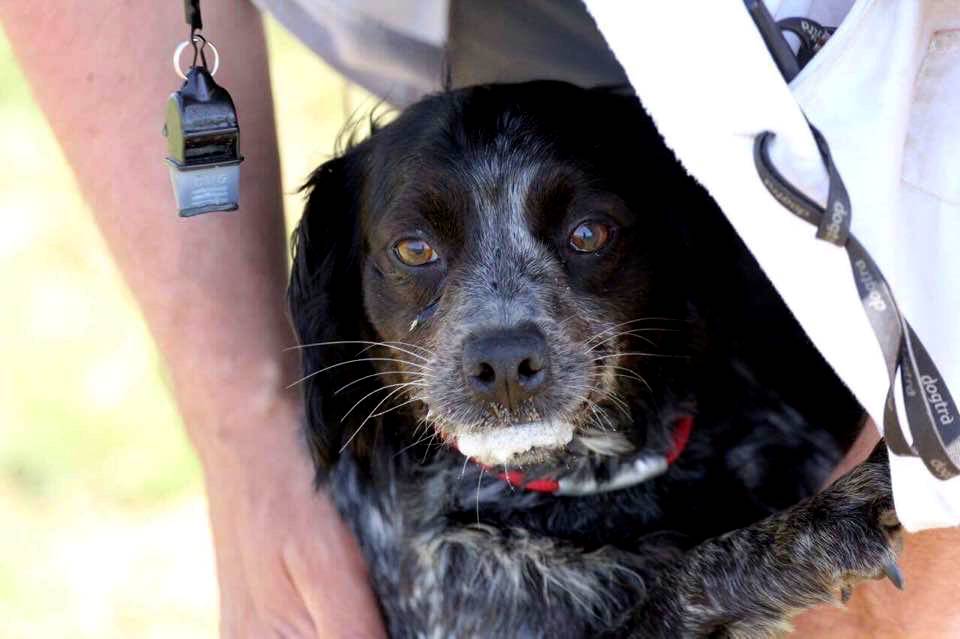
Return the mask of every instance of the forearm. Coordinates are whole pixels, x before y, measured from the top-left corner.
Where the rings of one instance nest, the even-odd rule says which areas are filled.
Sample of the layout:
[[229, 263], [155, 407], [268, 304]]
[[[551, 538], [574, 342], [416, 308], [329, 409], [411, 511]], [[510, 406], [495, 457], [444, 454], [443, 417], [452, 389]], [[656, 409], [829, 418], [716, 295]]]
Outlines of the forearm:
[[234, 96], [242, 129], [241, 203], [238, 212], [210, 214], [186, 220], [177, 218], [170, 186], [161, 127], [165, 101], [180, 83], [169, 62], [174, 47], [188, 35], [180, 0], [61, 0], [55, 3], [0, 2], [0, 19], [44, 113], [57, 136], [119, 268], [136, 299], [170, 371], [175, 397], [204, 467], [220, 585], [222, 634], [227, 637], [294, 636], [382, 636], [382, 630], [359, 553], [326, 494], [313, 491], [311, 463], [299, 439], [300, 407], [296, 394], [285, 387], [297, 377], [297, 352], [286, 350], [295, 340], [285, 314], [286, 259], [278, 161], [266, 50], [260, 17], [246, 0], [203, 0], [206, 29], [224, 57], [218, 79]]
[[164, 158], [165, 142], [160, 133], [164, 102], [179, 83], [169, 62], [174, 46], [186, 36], [181, 2], [64, 0], [56, 3], [0, 3], [0, 17], [39, 102], [56, 134], [121, 271], [167, 361], [179, 405], [192, 436], [202, 452], [226, 435], [237, 436], [239, 430], [278, 409], [277, 404], [293, 404], [282, 390], [295, 376], [295, 355], [283, 351], [294, 342], [283, 311], [286, 262], [279, 172], [265, 43], [260, 17], [247, 1], [207, 0], [203, 3], [206, 24], [225, 61], [217, 78], [235, 96], [242, 128], [241, 210], [184, 220], [176, 216]]

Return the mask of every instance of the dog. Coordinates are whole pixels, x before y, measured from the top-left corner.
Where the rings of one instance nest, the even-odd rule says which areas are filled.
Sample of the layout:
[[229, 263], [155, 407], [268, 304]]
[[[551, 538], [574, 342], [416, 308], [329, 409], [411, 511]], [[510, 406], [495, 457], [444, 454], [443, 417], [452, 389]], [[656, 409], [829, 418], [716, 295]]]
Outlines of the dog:
[[318, 474], [361, 544], [391, 637], [768, 637], [787, 631], [792, 614], [847, 595], [858, 581], [895, 573], [900, 543], [884, 450], [824, 492], [815, 493], [863, 424], [863, 411], [812, 346], [712, 200], [680, 166], [635, 97], [613, 89], [584, 89], [560, 82], [540, 82], [478, 86], [430, 95], [317, 169], [308, 180], [306, 210], [296, 231], [288, 302], [302, 348], [306, 433]]

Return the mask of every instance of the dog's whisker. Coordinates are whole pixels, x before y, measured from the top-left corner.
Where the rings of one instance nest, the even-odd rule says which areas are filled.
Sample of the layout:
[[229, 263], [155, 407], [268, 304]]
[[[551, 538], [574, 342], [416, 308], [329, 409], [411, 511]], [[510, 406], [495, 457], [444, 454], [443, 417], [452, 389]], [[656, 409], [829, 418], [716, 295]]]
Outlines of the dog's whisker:
[[636, 376], [631, 376], [625, 375], [618, 373], [612, 373], [613, 377], [625, 379], [631, 381], [639, 381], [645, 388], [647, 390], [652, 393], [652, 390], [646, 382], [646, 381], [641, 378], [638, 379]]
[[[621, 334], [628, 334], [650, 332], [684, 332], [684, 329], [664, 327], [632, 327], [620, 333]], [[603, 336], [606, 331], [604, 331], [593, 336], [590, 340], [591, 341]]]
[[421, 380], [430, 377], [431, 379], [435, 375], [418, 371], [384, 371], [363, 376], [344, 385], [339, 388], [333, 393], [334, 395], [338, 394], [347, 388], [353, 385], [374, 377], [393, 375], [413, 375], [415, 380]]
[[605, 412], [598, 404], [589, 398], [589, 391], [591, 387], [588, 388], [583, 388], [584, 393], [577, 396], [576, 400], [582, 402], [589, 404], [589, 407], [593, 416], [591, 420], [601, 430], [607, 431], [607, 429], [600, 421], [601, 417], [605, 421], [610, 430], [617, 430], [610, 421]]
[[680, 321], [673, 318], [663, 317], [636, 317], [636, 318], [623, 322], [619, 322], [603, 329], [590, 336], [590, 337], [587, 341], [588, 343], [594, 340], [599, 339], [610, 332], [631, 324], [636, 324], [637, 322], [656, 321]]
[[412, 437], [416, 437], [422, 429], [426, 429], [429, 428], [429, 424], [426, 418], [420, 418], [418, 421], [416, 426], [412, 434]]
[[[341, 424], [351, 414], [353, 410], [369, 397], [378, 393], [392, 388], [398, 390], [400, 390], [411, 385], [416, 384], [416, 382], [402, 382], [383, 386], [382, 386], [368, 393], [354, 403], [351, 407], [341, 418]], [[386, 397], [392, 396], [393, 392], [392, 390], [391, 393]]]
[[615, 377], [618, 377], [635, 380], [642, 384], [649, 393], [653, 394], [653, 390], [651, 386], [644, 377], [632, 369], [620, 366], [608, 364], [604, 364], [603, 367], [615, 371], [621, 371], [624, 373], [613, 373]]
[[377, 417], [382, 416], [392, 411], [415, 402], [418, 401], [422, 401], [422, 397], [417, 396], [384, 410], [376, 413], [371, 417]]
[[387, 346], [397, 344], [406, 346], [412, 348], [417, 348], [419, 349], [428, 355], [435, 356], [435, 353], [429, 349], [405, 342], [395, 341], [388, 341], [386, 342], [380, 342], [367, 346], [359, 351], [359, 354], [365, 353], [378, 346]]
[[615, 404], [623, 415], [627, 418], [631, 415], [629, 405], [613, 392], [604, 390], [600, 388], [591, 386], [590, 389], [598, 393], [606, 399]]
[[397, 457], [420, 444], [430, 438], [430, 434], [427, 434], [410, 444], [400, 449], [392, 455], [393, 459]]
[[625, 377], [631, 377], [646, 384], [646, 380], [638, 373], [632, 369], [625, 367], [609, 364], [604, 364], [603, 367], [609, 369], [613, 371], [620, 371], [626, 374]]
[[610, 431], [616, 431], [617, 429], [612, 420], [602, 408], [595, 404], [594, 410], [601, 426], [601, 430]]
[[480, 525], [480, 488], [485, 469], [482, 465], [478, 478], [476, 494], [476, 512], [477, 524]]
[[[365, 345], [368, 347], [360, 352], [379, 346], [396, 350], [425, 361], [429, 361], [427, 357], [394, 345], [395, 344], [404, 344], [411, 347], [424, 349], [418, 346], [401, 342], [383, 342], [364, 340], [337, 340], [339, 341], [317, 342], [304, 344], [288, 348], [287, 350], [303, 349], [321, 346], [348, 345]], [[428, 354], [432, 354], [428, 350]]]
[[393, 455], [394, 458], [400, 455], [410, 449], [427, 440], [431, 439], [437, 435], [434, 433], [428, 433], [419, 439], [401, 449]]
[[608, 430], [613, 431], [617, 428], [607, 413], [598, 405], [595, 403], [591, 407], [591, 411], [595, 422], [600, 426], [601, 430]]
[[653, 340], [640, 334], [646, 332], [684, 332], [680, 329], [653, 327], [641, 327], [623, 331], [617, 333], [606, 337], [589, 348], [586, 352], [590, 352], [611, 341], [619, 337], [626, 336], [632, 336], [645, 342], [655, 347], [659, 346]]
[[622, 331], [609, 336], [598, 342], [586, 350], [587, 354], [595, 350], [605, 344], [613, 340], [623, 336], [630, 335], [642, 340], [656, 348], [657, 344], [650, 339], [646, 337], [636, 334], [636, 331]]
[[403, 341], [395, 340], [390, 340], [382, 342], [383, 344], [392, 345], [399, 345], [408, 348], [413, 348], [432, 356], [435, 355], [434, 351], [424, 346]]
[[390, 391], [374, 408], [351, 435], [339, 450], [341, 454], [353, 440], [357, 436], [364, 426], [371, 418], [372, 413], [378, 410], [382, 404], [388, 400], [391, 397], [404, 389], [407, 384], [402, 384]]
[[[591, 404], [590, 409], [592, 413], [592, 421], [599, 430], [606, 431], [610, 425], [606, 417], [603, 413], [598, 410], [596, 403], [588, 400]], [[607, 421], [605, 425], [601, 420]]]
[[620, 352], [599, 356], [595, 358], [599, 360], [608, 359], [617, 357], [638, 356], [663, 358], [682, 359], [690, 359], [690, 356], [686, 355], [667, 354], [643, 352]]
[[424, 455], [420, 460], [421, 465], [425, 464], [428, 455], [433, 444], [438, 438], [439, 434], [435, 431], [432, 435], [427, 444], [424, 451]]
[[689, 320], [679, 319], [680, 318], [657, 317], [643, 317], [641, 318], [637, 318], [616, 324], [598, 332], [586, 341], [588, 344], [594, 340], [598, 339], [604, 335], [621, 327], [635, 323], [645, 321], [659, 321], [683, 323], [689, 323]]
[[[508, 466], [505, 462], [503, 465], [504, 473], [504, 477], [509, 477], [510, 473]], [[511, 481], [507, 481], [506, 483], [510, 489], [512, 493], [516, 493], [516, 489]]]
[[339, 362], [308, 374], [302, 377], [285, 388], [289, 389], [318, 375], [338, 367], [354, 363], [378, 361], [399, 363], [420, 368], [429, 371], [432, 369], [428, 366], [406, 360], [394, 358], [382, 358], [377, 357], [373, 358], [361, 358]]

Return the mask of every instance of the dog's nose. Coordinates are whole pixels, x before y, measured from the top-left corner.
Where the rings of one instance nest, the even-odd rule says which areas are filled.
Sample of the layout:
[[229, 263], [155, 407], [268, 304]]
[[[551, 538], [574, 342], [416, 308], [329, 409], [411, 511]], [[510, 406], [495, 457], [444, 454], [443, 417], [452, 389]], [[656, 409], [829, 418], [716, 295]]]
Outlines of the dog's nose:
[[466, 338], [463, 345], [463, 367], [467, 385], [476, 397], [484, 401], [496, 401], [506, 408], [514, 409], [524, 400], [533, 396], [544, 387], [549, 373], [548, 350], [544, 334], [533, 325], [524, 325], [519, 327], [493, 330], [471, 335]]

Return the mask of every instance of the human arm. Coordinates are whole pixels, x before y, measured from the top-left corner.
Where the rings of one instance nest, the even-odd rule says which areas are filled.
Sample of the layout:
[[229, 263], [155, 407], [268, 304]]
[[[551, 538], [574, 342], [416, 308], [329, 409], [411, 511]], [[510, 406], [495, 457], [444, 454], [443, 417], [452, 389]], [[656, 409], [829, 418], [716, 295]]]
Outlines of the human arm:
[[181, 2], [66, 0], [56, 3], [0, 2], [0, 19], [44, 113], [54, 130], [120, 270], [138, 302], [168, 366], [176, 400], [204, 470], [217, 555], [224, 635], [260, 637], [277, 630], [284, 636], [377, 636], [383, 633], [358, 551], [325, 494], [312, 491], [312, 467], [299, 440], [299, 398], [284, 387], [297, 376], [295, 354], [283, 352], [294, 340], [284, 314], [286, 260], [278, 162], [264, 38], [258, 13], [246, 1], [204, 0], [204, 17], [225, 61], [217, 79], [230, 89], [237, 103], [243, 129], [241, 210], [186, 220], [177, 219], [163, 156], [166, 144], [160, 133], [165, 100], [178, 83], [169, 62], [174, 45], [186, 36]]

